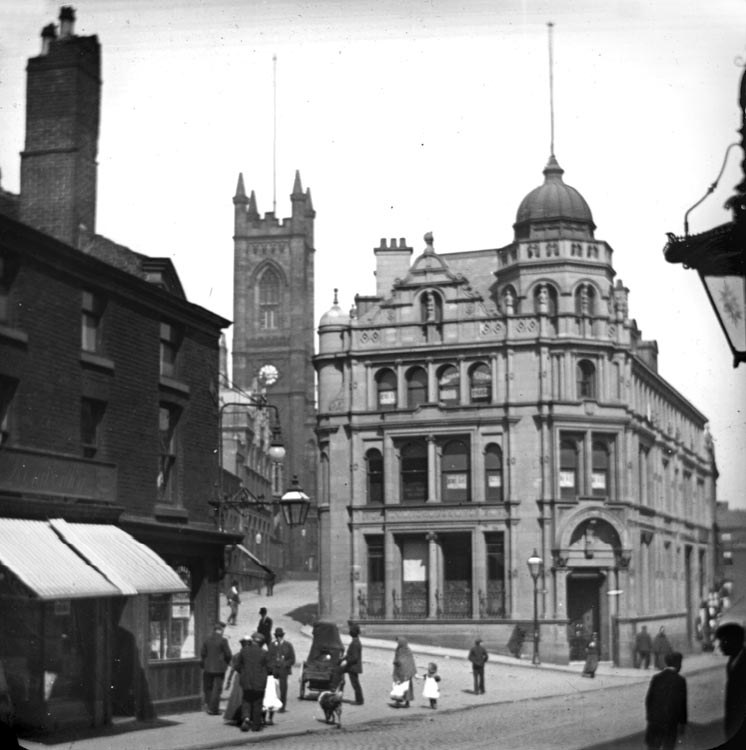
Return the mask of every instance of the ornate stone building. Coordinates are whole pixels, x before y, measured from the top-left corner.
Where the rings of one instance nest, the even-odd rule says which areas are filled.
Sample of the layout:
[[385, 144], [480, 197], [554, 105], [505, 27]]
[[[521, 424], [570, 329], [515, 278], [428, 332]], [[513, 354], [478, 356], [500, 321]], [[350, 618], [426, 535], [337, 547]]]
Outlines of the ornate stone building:
[[361, 622], [367, 635], [416, 634], [418, 639], [464, 647], [479, 633], [490, 650], [501, 652], [517, 624], [531, 637], [535, 588], [526, 561], [535, 549], [543, 561], [537, 593], [541, 659], [562, 662], [580, 657], [590, 633], [598, 632], [602, 659], [631, 664], [635, 632], [643, 623], [654, 633], [663, 625], [677, 648], [690, 648], [698, 602], [713, 578], [713, 527], [717, 472], [705, 417], [657, 372], [657, 343], [644, 340], [628, 310], [628, 290], [614, 275], [611, 246], [596, 237], [592, 213], [580, 193], [563, 181], [563, 171], [552, 154], [544, 171], [544, 183], [526, 196], [518, 208], [512, 243], [496, 249], [437, 254], [430, 234], [416, 259], [404, 240], [382, 241], [376, 250], [376, 295], [358, 297], [349, 316], [336, 304], [321, 318], [316, 366], [319, 380], [319, 439], [320, 615]]

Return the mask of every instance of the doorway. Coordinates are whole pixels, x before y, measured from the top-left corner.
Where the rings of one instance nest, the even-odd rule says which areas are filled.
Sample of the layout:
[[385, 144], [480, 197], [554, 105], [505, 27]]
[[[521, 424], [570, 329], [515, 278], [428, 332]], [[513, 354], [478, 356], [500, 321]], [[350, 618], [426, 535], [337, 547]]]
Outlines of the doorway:
[[570, 648], [570, 660], [585, 660], [585, 649], [593, 633], [597, 634], [600, 658], [608, 658], [609, 644], [605, 642], [601, 627], [603, 621], [601, 608], [604, 601], [601, 593], [606, 578], [600, 571], [576, 571], [569, 574], [567, 582], [568, 641]]

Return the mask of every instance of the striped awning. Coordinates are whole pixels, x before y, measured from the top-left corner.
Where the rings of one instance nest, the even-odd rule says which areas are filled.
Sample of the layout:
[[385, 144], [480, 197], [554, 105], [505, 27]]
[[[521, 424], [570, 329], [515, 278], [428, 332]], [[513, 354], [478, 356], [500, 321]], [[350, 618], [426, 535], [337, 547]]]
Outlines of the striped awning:
[[250, 560], [254, 565], [257, 569], [263, 573], [272, 573], [272, 570], [266, 565], [247, 548], [243, 544], [239, 544], [235, 547]]
[[19, 519], [0, 519], [0, 563], [16, 576], [37, 598], [45, 600], [121, 596], [121, 590], [89, 564], [71, 547], [62, 540], [48, 522]]
[[165, 593], [187, 592], [188, 588], [177, 574], [157, 554], [122, 530], [112, 525], [69, 523], [61, 519], [47, 521], [0, 518], [0, 563], [19, 579], [38, 599], [45, 600]]
[[53, 519], [49, 523], [64, 541], [77, 550], [80, 555], [126, 595], [189, 592], [188, 588], [175, 571], [155, 552], [116, 526], [97, 524], [69, 523], [61, 519]]

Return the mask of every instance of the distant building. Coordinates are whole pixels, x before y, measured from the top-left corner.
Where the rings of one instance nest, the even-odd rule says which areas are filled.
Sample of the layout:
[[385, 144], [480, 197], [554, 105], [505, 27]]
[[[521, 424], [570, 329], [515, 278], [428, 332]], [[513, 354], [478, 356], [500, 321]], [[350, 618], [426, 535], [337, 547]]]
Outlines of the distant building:
[[[295, 474], [311, 497], [316, 484], [315, 395], [315, 372], [312, 361], [314, 350], [314, 211], [309, 190], [303, 191], [300, 176], [297, 172], [291, 194], [292, 216], [279, 221], [271, 211], [260, 216], [254, 191], [246, 196], [243, 175], [239, 175], [234, 203], [234, 321], [232, 345], [233, 383], [244, 391], [251, 390], [263, 372], [272, 371], [273, 384], [269, 393], [270, 400], [278, 409], [287, 454], [283, 469], [285, 486]], [[315, 572], [317, 565], [316, 538], [316, 515], [313, 504], [305, 527], [285, 529], [285, 564], [290, 570]]]
[[466, 647], [477, 632], [491, 651], [503, 652], [516, 624], [526, 629], [526, 651], [531, 649], [534, 585], [526, 562], [535, 549], [544, 562], [537, 584], [541, 659], [558, 663], [580, 658], [591, 632], [599, 633], [601, 659], [631, 665], [635, 633], [643, 623], [653, 634], [663, 625], [678, 649], [692, 648], [698, 604], [714, 579], [714, 515], [717, 473], [706, 417], [658, 373], [656, 342], [644, 340], [628, 309], [628, 290], [614, 275], [611, 246], [596, 237], [592, 214], [582, 195], [563, 181], [563, 171], [552, 154], [544, 171], [544, 183], [528, 194], [518, 206], [512, 243], [493, 249], [437, 254], [432, 235], [426, 234], [424, 250], [415, 255], [405, 240], [383, 240], [376, 249], [376, 295], [358, 297], [349, 315], [336, 304], [320, 319], [318, 356], [319, 416], [320, 615], [340, 621], [358, 621], [369, 636], [409, 635], [423, 641]]
[[717, 551], [716, 581], [720, 595], [720, 604], [724, 611], [722, 613], [746, 623], [746, 510], [730, 508], [727, 502], [718, 502], [716, 513]]
[[0, 608], [0, 669], [20, 724], [52, 730], [64, 724], [99, 725], [118, 715], [152, 716], [155, 712], [199, 707], [201, 699], [200, 645], [217, 617], [225, 544], [240, 542], [242, 537], [218, 532], [209, 505], [217, 484], [219, 336], [230, 322], [188, 301], [170, 259], [146, 257], [95, 233], [96, 160], [100, 98], [100, 52], [97, 38], [75, 36], [73, 9], [62, 8], [59, 30], [44, 28], [42, 53], [28, 63], [26, 144], [22, 156], [20, 196], [3, 191], [0, 202]]

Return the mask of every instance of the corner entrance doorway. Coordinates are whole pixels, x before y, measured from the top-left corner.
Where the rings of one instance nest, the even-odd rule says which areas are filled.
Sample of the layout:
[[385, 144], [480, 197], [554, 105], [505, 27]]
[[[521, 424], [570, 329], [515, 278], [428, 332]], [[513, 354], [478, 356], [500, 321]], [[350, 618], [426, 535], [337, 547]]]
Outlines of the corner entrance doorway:
[[606, 613], [601, 611], [606, 604], [606, 597], [602, 595], [606, 580], [605, 574], [597, 570], [572, 571], [567, 578], [568, 639], [570, 648], [570, 660], [585, 660], [585, 649], [593, 633], [597, 633], [600, 659], [609, 659], [609, 644], [602, 631], [601, 623], [606, 621]]

